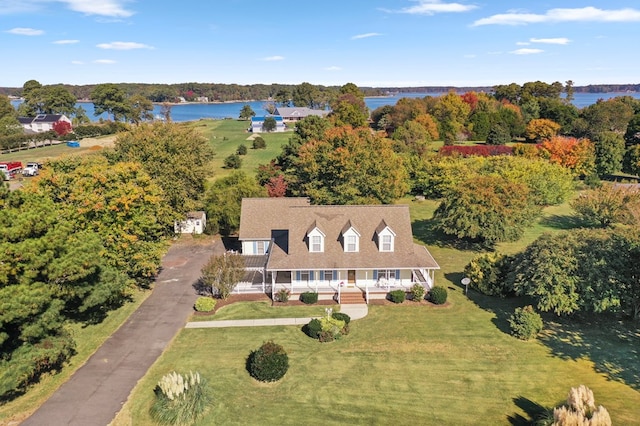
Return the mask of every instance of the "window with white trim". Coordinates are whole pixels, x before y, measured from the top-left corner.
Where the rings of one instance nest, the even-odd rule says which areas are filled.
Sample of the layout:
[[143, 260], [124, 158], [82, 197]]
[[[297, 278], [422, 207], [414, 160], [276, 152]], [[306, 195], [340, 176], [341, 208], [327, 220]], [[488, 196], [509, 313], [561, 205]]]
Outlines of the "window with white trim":
[[346, 238], [345, 247], [345, 251], [348, 252], [357, 252], [357, 236], [355, 235], [347, 235]]
[[326, 270], [324, 271], [323, 272], [323, 278], [325, 282], [329, 282], [333, 280], [334, 272], [335, 271], [330, 270]]
[[396, 275], [397, 270], [377, 270], [377, 276], [378, 280], [383, 279], [390, 280], [394, 280], [397, 278]]
[[380, 251], [389, 252], [393, 251], [393, 239], [392, 235], [382, 235], [381, 238], [381, 242]]
[[265, 242], [263, 241], [257, 241], [256, 250], [256, 254], [259, 255], [264, 255], [265, 253]]
[[322, 237], [319, 235], [314, 235], [310, 237], [310, 251], [313, 252], [322, 252]]

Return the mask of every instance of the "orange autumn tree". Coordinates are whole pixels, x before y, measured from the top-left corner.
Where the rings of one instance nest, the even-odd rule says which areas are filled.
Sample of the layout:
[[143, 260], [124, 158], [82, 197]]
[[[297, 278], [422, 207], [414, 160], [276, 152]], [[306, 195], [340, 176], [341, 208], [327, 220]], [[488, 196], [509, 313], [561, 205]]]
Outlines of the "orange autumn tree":
[[578, 139], [573, 137], [555, 136], [543, 142], [539, 146], [541, 157], [546, 158], [552, 163], [557, 164], [572, 170], [575, 175], [580, 176], [587, 176], [595, 172], [595, 153], [594, 144], [588, 139], [584, 138]]

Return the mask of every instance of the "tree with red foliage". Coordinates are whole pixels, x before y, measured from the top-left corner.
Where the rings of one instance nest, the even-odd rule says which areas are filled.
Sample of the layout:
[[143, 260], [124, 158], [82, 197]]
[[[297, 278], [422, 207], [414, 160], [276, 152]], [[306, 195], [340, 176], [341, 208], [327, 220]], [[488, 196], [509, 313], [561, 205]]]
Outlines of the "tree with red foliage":
[[283, 174], [279, 174], [271, 177], [265, 185], [267, 192], [269, 197], [283, 197], [286, 195], [288, 184]]
[[571, 137], [555, 136], [539, 145], [540, 156], [547, 159], [552, 163], [558, 164], [571, 170], [578, 176], [587, 176], [593, 173], [595, 169], [595, 151], [593, 143], [588, 139], [578, 139]]
[[53, 130], [55, 131], [58, 136], [63, 136], [67, 134], [72, 132], [72, 127], [70, 122], [64, 121], [60, 120], [60, 121], [55, 122], [53, 126]]
[[470, 108], [471, 112], [475, 111], [476, 108], [478, 104], [478, 97], [476, 93], [477, 92], [467, 92], [460, 96], [464, 102], [470, 106]]

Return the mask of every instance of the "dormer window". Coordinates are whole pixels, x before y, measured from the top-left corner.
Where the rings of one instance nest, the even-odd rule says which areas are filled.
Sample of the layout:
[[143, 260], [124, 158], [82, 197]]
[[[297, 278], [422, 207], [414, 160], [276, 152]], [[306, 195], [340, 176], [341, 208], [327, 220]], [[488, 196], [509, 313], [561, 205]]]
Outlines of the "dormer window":
[[309, 251], [317, 253], [324, 252], [324, 242], [325, 234], [315, 225], [307, 234], [309, 249]]
[[352, 225], [350, 221], [345, 225], [342, 231], [343, 246], [344, 252], [359, 252], [359, 241], [360, 233]]
[[378, 247], [380, 252], [394, 252], [395, 238], [396, 234], [383, 220], [376, 230], [378, 242]]

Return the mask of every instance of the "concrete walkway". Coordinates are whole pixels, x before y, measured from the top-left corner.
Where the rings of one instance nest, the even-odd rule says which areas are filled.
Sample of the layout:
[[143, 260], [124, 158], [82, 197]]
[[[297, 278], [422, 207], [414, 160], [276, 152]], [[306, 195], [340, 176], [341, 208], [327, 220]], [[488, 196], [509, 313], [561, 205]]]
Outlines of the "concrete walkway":
[[[210, 321], [188, 322], [184, 328], [216, 328], [239, 327], [271, 326], [294, 325], [304, 325], [310, 322], [313, 317], [305, 318], [277, 318], [263, 319], [241, 320], [230, 320]], [[341, 305], [341, 312], [349, 315], [352, 320], [364, 318], [368, 313], [368, 306], [365, 304], [358, 304], [356, 305]]]
[[88, 426], [104, 426], [110, 423], [126, 401], [132, 389], [162, 353], [168, 344], [183, 327], [193, 310], [193, 304], [197, 296], [192, 285], [199, 279], [201, 269], [213, 252], [224, 251], [221, 243], [201, 242], [187, 243], [180, 242], [172, 247], [162, 261], [162, 271], [158, 276], [152, 293], [121, 327], [97, 350], [95, 354], [32, 415], [23, 422], [22, 426], [65, 426], [69, 425]]

